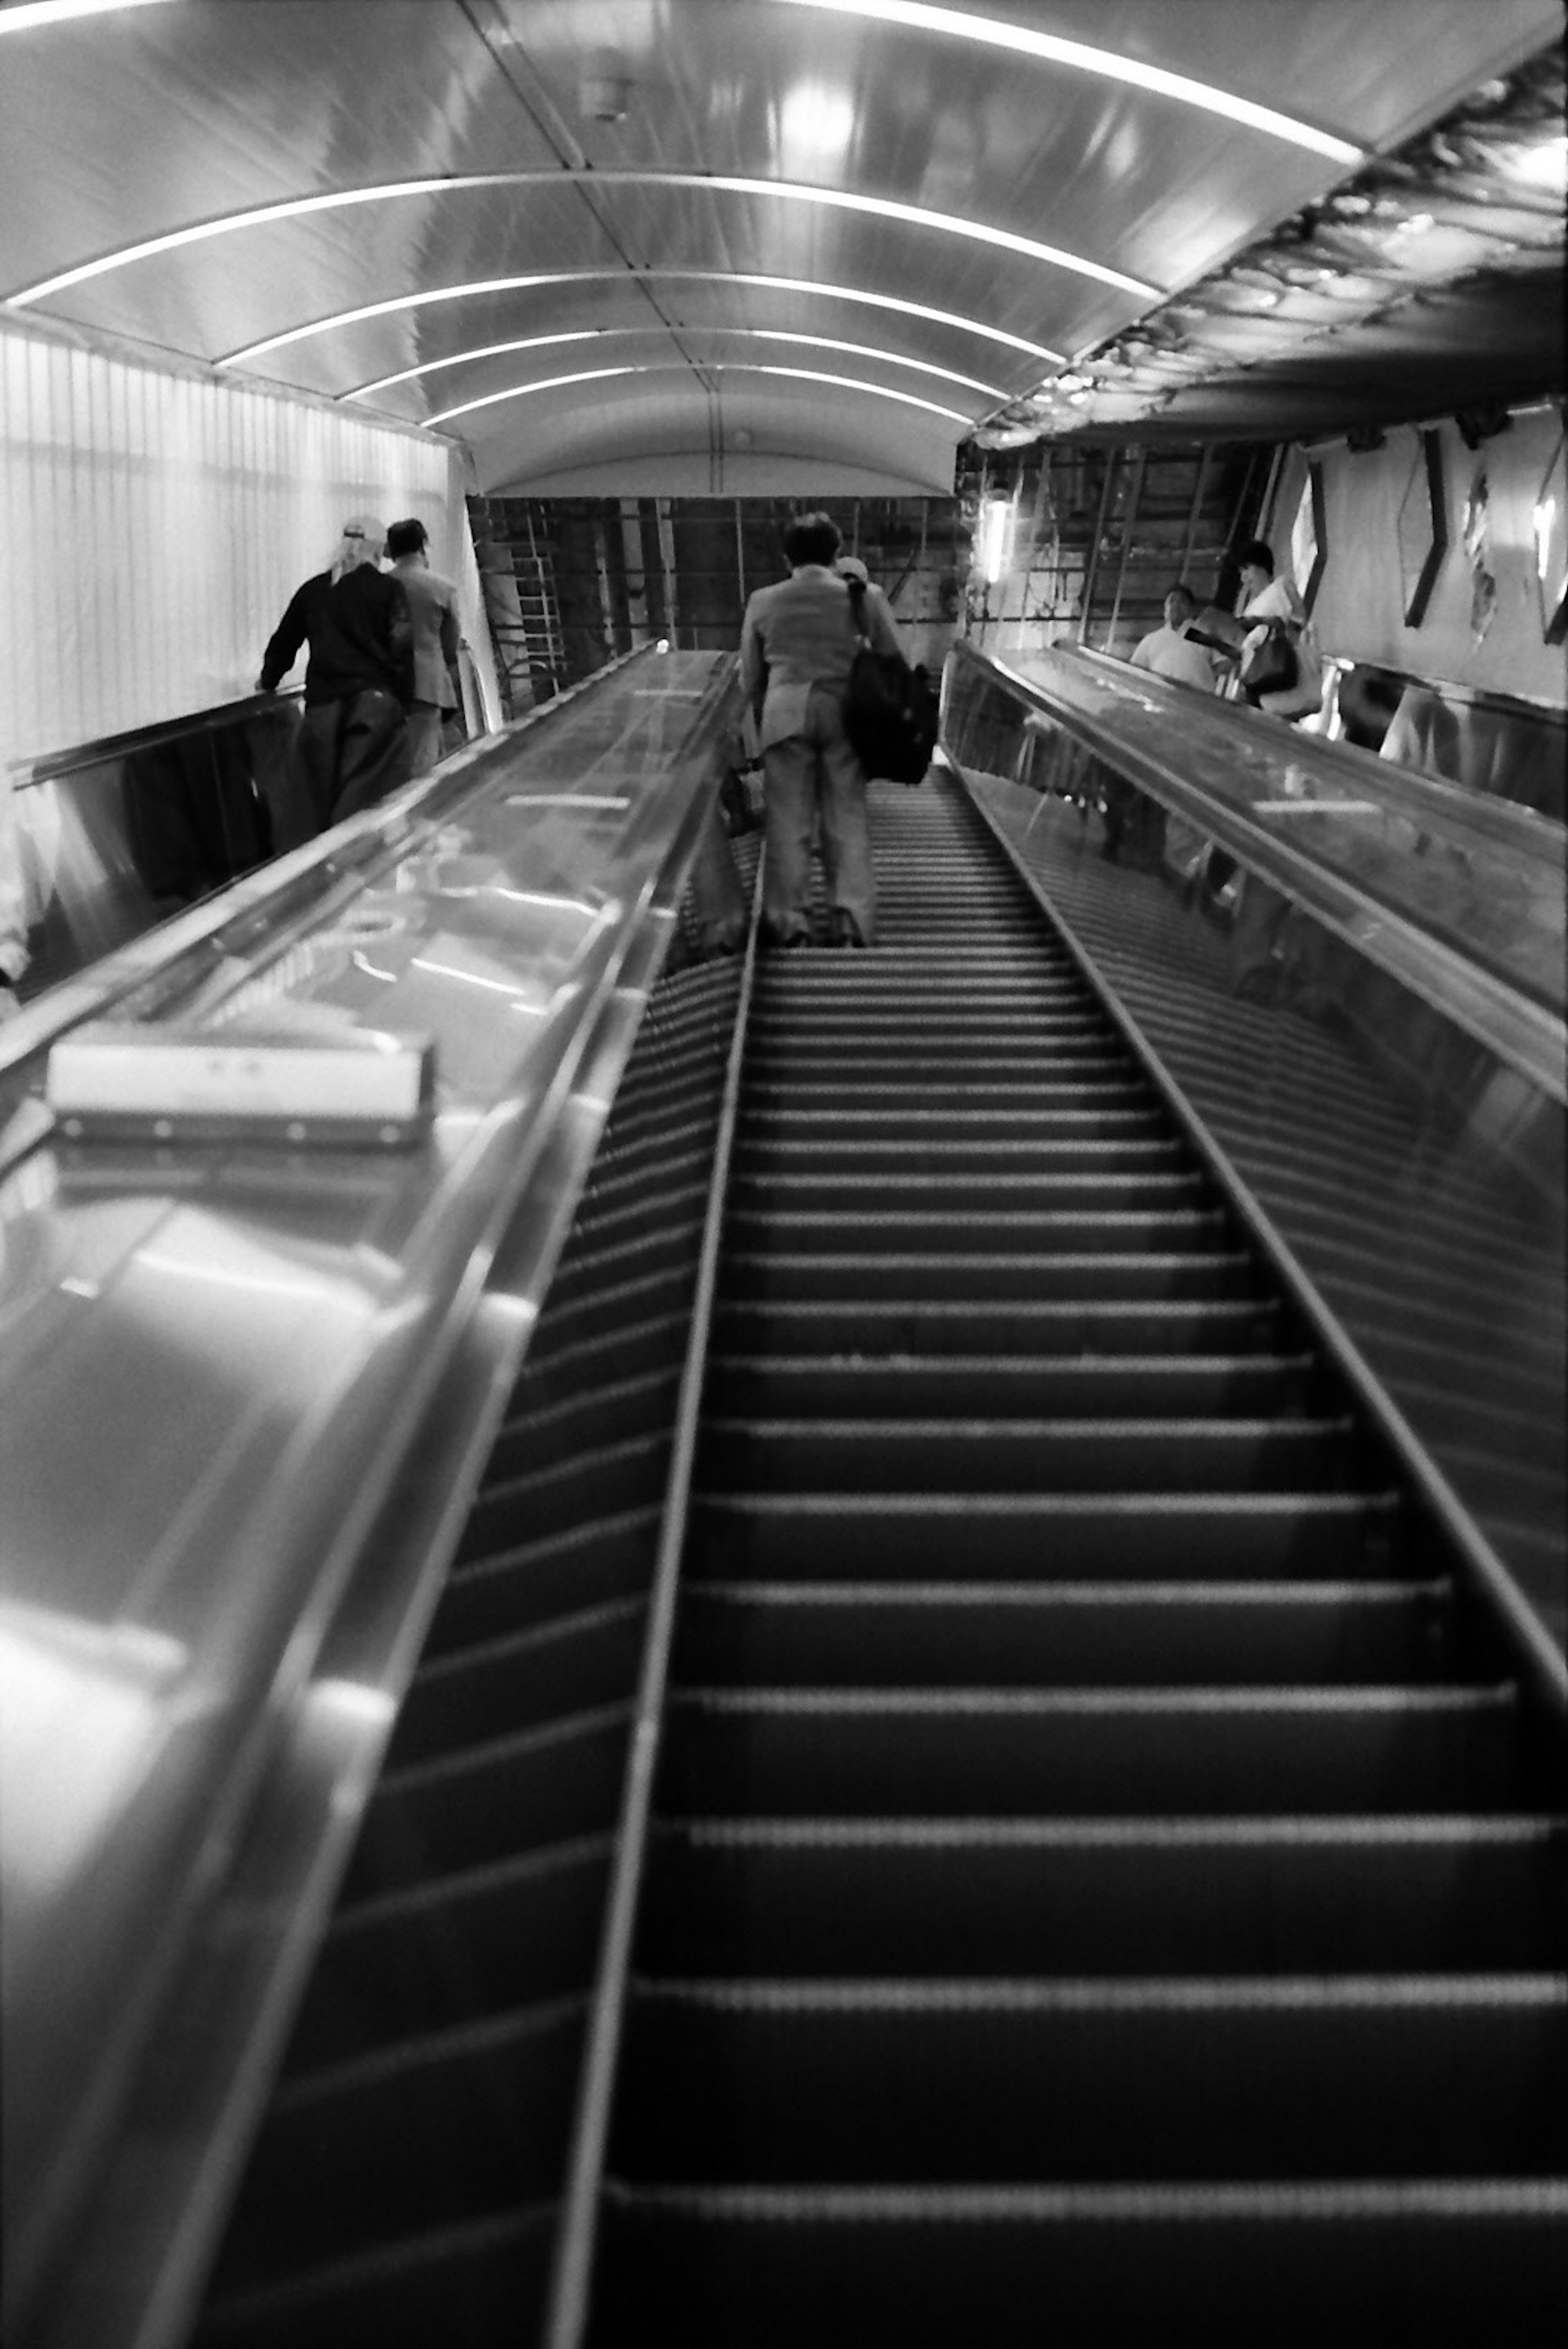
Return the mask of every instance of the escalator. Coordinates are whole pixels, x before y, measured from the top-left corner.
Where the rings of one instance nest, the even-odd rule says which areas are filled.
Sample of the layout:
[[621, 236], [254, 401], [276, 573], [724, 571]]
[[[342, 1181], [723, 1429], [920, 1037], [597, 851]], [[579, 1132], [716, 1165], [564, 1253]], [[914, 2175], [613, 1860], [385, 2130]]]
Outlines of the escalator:
[[[234, 2217], [197, 2336], [203, 2349], [412, 2342], [696, 2344], [1255, 2343], [1544, 2341], [1568, 2284], [1563, 1736], [1377, 1431], [1361, 1417], [1106, 1009], [953, 784], [935, 776], [920, 792], [874, 794], [882, 926], [876, 951], [769, 957], [677, 974], [658, 990], [408, 1702]], [[650, 1816], [622, 1815], [716, 1147], [725, 1205], [692, 1475], [668, 1494], [685, 1532]], [[581, 2161], [593, 2052], [611, 2044], [602, 2163]], [[637, 1896], [628, 1965], [601, 1966], [602, 1919], [628, 1883]], [[747, 1020], [732, 1142], [721, 1096], [736, 998]], [[573, 2282], [549, 2282], [564, 2233], [592, 2264]]]

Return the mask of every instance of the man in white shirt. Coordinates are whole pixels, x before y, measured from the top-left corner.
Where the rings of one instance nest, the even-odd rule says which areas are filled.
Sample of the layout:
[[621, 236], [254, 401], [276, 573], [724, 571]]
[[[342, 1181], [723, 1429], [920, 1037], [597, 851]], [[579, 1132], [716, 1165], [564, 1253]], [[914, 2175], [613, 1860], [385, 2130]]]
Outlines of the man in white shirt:
[[1200, 608], [1199, 599], [1185, 586], [1178, 584], [1165, 595], [1163, 626], [1142, 637], [1130, 657], [1131, 664], [1208, 692], [1215, 690], [1215, 669], [1209, 652], [1202, 646], [1190, 641], [1188, 633]]

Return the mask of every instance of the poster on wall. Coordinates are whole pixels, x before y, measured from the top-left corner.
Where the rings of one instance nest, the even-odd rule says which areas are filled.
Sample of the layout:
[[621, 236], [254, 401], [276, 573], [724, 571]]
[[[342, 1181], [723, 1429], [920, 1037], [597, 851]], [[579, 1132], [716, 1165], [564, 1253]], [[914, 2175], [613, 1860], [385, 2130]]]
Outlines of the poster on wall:
[[1473, 644], [1479, 647], [1490, 631], [1496, 606], [1497, 592], [1496, 580], [1490, 567], [1490, 523], [1489, 482], [1485, 466], [1478, 469], [1467, 499], [1462, 541], [1471, 576], [1470, 627]]

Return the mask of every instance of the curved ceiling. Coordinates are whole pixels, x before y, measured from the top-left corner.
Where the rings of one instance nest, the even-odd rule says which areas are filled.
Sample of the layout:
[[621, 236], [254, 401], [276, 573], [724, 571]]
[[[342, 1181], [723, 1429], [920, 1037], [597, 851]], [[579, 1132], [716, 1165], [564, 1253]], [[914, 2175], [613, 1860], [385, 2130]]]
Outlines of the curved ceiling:
[[[957, 444], [1000, 410], [1028, 417], [1042, 385], [1130, 329], [1554, 36], [1557, 0], [1317, 0], [1239, 10], [1231, 0], [1002, 0], [940, 7], [911, 0], [99, 0], [0, 7], [0, 296], [8, 315], [320, 395], [461, 437], [484, 489], [523, 486], [627, 459], [711, 458], [727, 449], [948, 487]], [[1270, 431], [1266, 398], [1252, 398], [1252, 429]]]

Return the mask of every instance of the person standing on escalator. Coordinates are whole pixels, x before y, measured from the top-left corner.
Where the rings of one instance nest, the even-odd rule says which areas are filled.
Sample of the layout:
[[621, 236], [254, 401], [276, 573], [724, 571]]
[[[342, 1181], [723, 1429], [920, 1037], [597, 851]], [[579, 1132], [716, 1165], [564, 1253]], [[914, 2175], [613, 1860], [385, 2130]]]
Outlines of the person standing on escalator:
[[362, 515], [346, 524], [341, 547], [330, 572], [308, 580], [296, 592], [267, 647], [256, 689], [272, 692], [308, 638], [304, 714], [296, 752], [304, 801], [301, 837], [308, 838], [373, 804], [409, 778], [410, 748], [404, 717], [413, 691], [411, 616], [402, 583], [379, 570], [386, 533], [379, 521]]
[[[846, 582], [833, 568], [842, 538], [830, 515], [815, 512], [793, 517], [782, 539], [790, 577], [753, 594], [745, 606], [741, 649], [742, 687], [757, 717], [764, 778], [765, 864], [763, 936], [771, 947], [785, 950], [810, 943], [810, 875], [814, 824], [818, 820], [833, 946], [869, 947], [875, 930], [875, 889], [864, 770], [844, 730], [844, 701], [860, 637]], [[902, 652], [885, 597], [867, 595], [861, 622], [868, 641], [882, 651]]]

